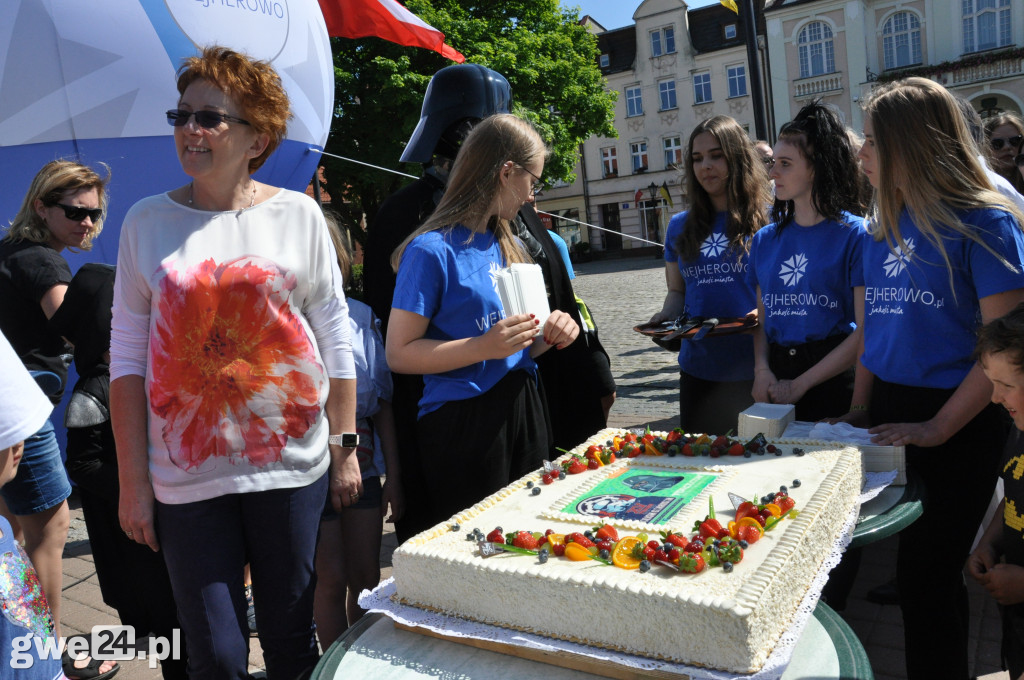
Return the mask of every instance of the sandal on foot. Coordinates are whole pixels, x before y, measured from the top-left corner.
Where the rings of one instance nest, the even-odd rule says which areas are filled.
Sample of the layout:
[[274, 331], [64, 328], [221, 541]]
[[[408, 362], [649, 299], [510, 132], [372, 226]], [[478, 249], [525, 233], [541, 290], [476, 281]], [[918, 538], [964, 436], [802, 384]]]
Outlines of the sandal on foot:
[[104, 661], [88, 656], [88, 662], [84, 667], [79, 667], [75, 665], [76, 660], [71, 657], [65, 649], [62, 655], [62, 669], [64, 674], [68, 680], [105, 680], [114, 676], [120, 669], [119, 664], [115, 664], [109, 671], [105, 672], [100, 671], [103, 665]]

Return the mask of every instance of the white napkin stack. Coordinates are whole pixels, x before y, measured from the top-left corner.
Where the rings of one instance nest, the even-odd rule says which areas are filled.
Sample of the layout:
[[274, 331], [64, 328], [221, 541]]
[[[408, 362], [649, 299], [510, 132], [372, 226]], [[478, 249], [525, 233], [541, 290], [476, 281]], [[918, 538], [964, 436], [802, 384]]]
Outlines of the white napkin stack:
[[534, 314], [542, 328], [550, 313], [546, 289], [541, 268], [538, 264], [514, 263], [498, 271], [495, 278], [497, 291], [506, 316], [521, 314]]

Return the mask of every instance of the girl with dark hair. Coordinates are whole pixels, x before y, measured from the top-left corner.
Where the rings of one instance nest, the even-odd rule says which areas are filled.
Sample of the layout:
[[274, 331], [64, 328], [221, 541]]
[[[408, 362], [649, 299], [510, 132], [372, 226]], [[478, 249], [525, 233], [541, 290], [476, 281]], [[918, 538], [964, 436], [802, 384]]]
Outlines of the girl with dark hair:
[[816, 101], [807, 105], [780, 131], [770, 175], [776, 184], [773, 223], [753, 236], [747, 282], [757, 290], [760, 325], [754, 332], [754, 383], [752, 395], [756, 401], [795, 404], [797, 420], [813, 421], [847, 412], [850, 403], [854, 367], [861, 334], [864, 295], [861, 257], [864, 234], [863, 219], [850, 213], [859, 209], [859, 166], [848, 136], [836, 111]]
[[992, 170], [1008, 180], [1018, 193], [1024, 193], [1024, 180], [1015, 166], [1014, 159], [1018, 149], [1024, 142], [1024, 122], [1019, 115], [1009, 112], [1005, 112], [989, 118], [985, 122], [985, 130], [987, 141], [987, 158]]
[[[651, 318], [652, 323], [678, 318], [684, 311], [694, 316], [719, 317], [743, 317], [757, 308], [754, 290], [746, 281], [747, 255], [753, 234], [767, 222], [766, 206], [772, 200], [762, 158], [739, 124], [728, 116], [715, 116], [700, 123], [692, 132], [688, 144], [687, 194], [691, 197], [692, 209], [674, 216], [667, 227], [665, 253], [668, 292], [662, 309]], [[751, 403], [750, 394], [753, 382], [753, 348], [750, 334], [684, 341], [679, 354], [680, 376], [680, 426], [688, 432], [724, 433], [735, 427], [737, 414]]]

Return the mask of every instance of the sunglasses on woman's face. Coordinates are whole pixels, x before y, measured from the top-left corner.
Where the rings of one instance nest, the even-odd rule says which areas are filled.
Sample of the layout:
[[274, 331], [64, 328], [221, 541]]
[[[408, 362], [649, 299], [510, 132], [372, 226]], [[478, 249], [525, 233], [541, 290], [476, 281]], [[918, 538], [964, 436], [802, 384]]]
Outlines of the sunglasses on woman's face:
[[1011, 148], [1020, 146], [1021, 142], [1024, 141], [1024, 136], [1020, 135], [1007, 138], [990, 138], [990, 144], [993, 149], [997, 151], [1002, 149], [1005, 145], [1011, 147]]
[[188, 111], [180, 109], [174, 109], [166, 111], [167, 120], [169, 124], [175, 127], [182, 127], [186, 125], [191, 117], [194, 116], [197, 124], [204, 129], [208, 129], [215, 128], [225, 122], [233, 122], [246, 125], [251, 125], [246, 120], [215, 111], [204, 110], [196, 111]]
[[66, 218], [77, 223], [83, 221], [86, 217], [90, 218], [92, 222], [96, 222], [103, 216], [103, 209], [99, 208], [93, 209], [81, 206], [73, 206], [60, 203], [54, 203], [53, 206], [61, 208], [64, 212]]

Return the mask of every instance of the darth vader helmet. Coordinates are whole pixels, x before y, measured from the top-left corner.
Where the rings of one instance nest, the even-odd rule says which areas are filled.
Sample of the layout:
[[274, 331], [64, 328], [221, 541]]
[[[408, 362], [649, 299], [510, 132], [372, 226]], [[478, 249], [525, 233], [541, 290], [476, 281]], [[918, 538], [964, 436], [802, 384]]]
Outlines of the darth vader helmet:
[[511, 91], [508, 81], [500, 74], [479, 64], [460, 64], [443, 68], [433, 76], [426, 91], [421, 110], [421, 117], [401, 157], [402, 162], [429, 163], [436, 152], [453, 159], [458, 148], [473, 123], [494, 113], [509, 113], [511, 105]]

